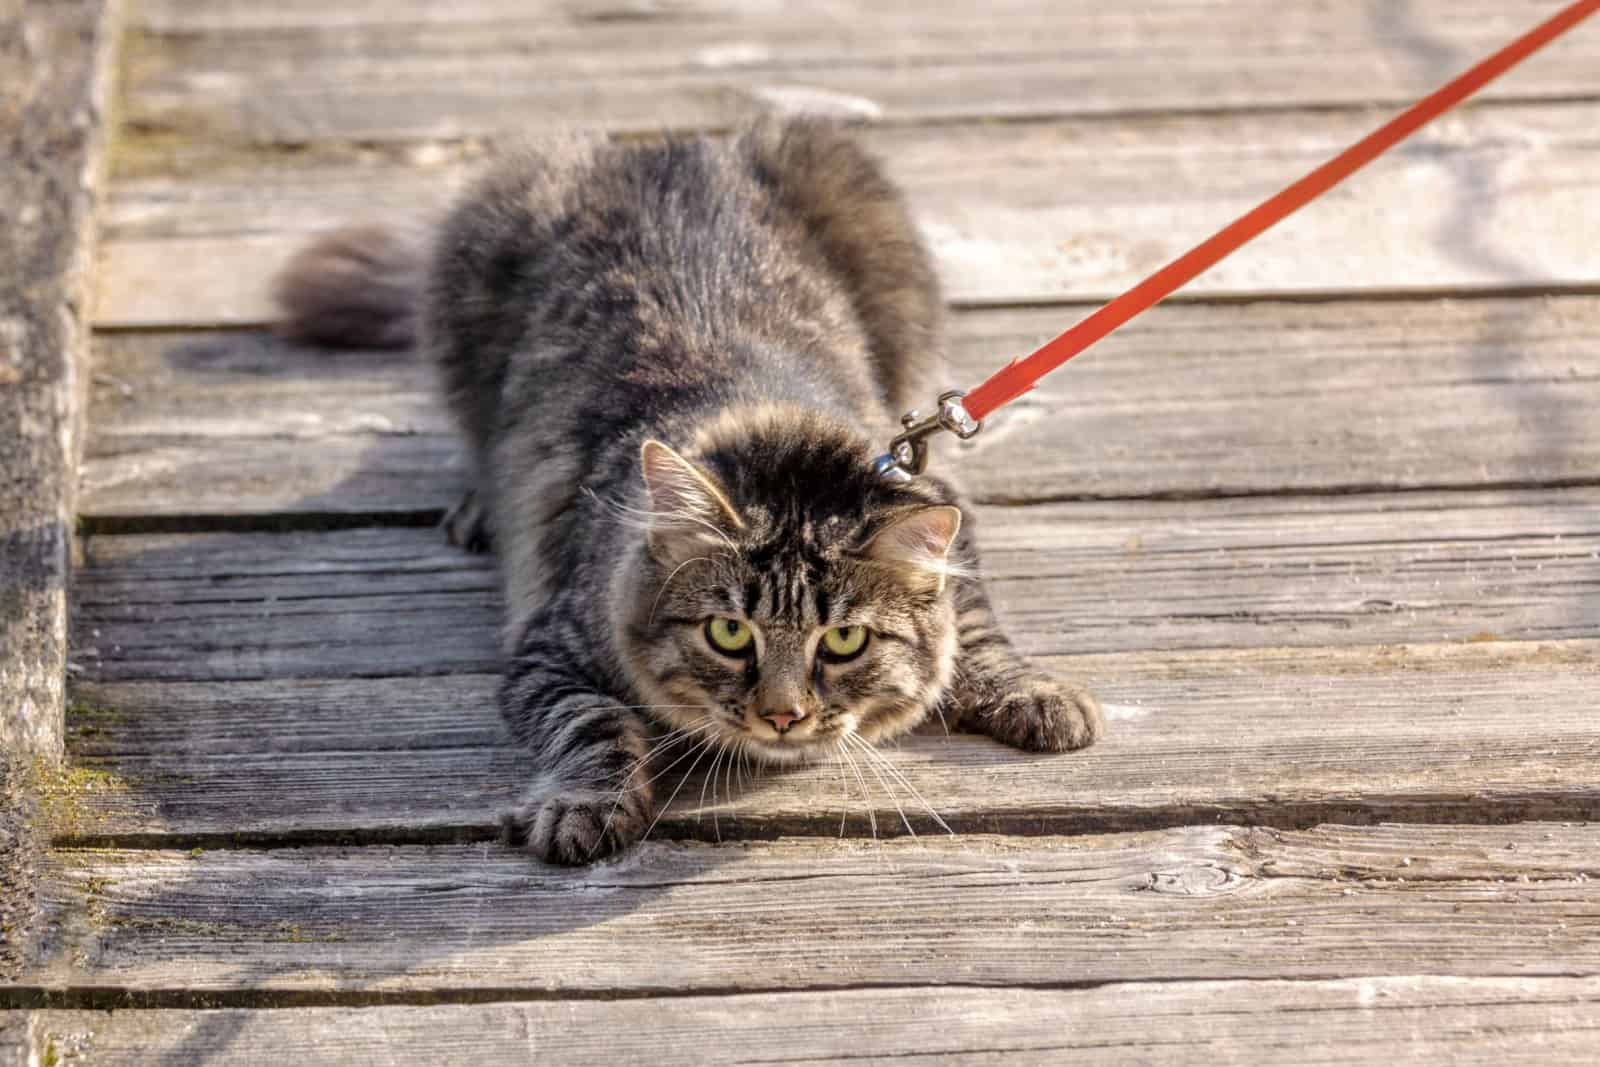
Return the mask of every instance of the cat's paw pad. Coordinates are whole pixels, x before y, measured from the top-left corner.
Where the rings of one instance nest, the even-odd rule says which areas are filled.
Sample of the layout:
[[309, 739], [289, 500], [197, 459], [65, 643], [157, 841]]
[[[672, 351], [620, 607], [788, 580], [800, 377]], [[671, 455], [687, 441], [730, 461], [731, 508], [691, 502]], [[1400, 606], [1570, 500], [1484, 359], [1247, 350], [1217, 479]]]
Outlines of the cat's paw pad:
[[508, 845], [524, 848], [541, 861], [568, 866], [585, 865], [615, 854], [638, 841], [645, 829], [644, 812], [637, 804], [616, 803], [614, 796], [585, 793], [534, 796], [502, 816], [502, 837]]
[[449, 543], [472, 553], [480, 554], [490, 552], [492, 543], [486, 511], [474, 490], [468, 490], [460, 501], [446, 513], [441, 524]]
[[1023, 750], [1041, 752], [1060, 752], [1084, 748], [1096, 740], [1104, 733], [1104, 717], [1098, 701], [1083, 688], [1049, 679], [1039, 678], [1026, 681], [992, 707], [978, 713], [975, 724], [995, 739]]

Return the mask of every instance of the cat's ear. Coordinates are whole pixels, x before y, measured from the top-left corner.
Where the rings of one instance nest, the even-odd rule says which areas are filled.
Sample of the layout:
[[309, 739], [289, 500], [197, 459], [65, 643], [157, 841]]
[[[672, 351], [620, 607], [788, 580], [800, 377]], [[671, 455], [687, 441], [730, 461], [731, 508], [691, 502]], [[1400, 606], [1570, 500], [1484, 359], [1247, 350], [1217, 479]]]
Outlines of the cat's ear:
[[675, 559], [702, 553], [709, 547], [729, 544], [730, 535], [743, 528], [743, 524], [722, 491], [708, 475], [668, 446], [654, 440], [646, 440], [641, 449], [641, 470], [649, 498], [649, 535], [651, 547], [664, 558]]
[[942, 590], [945, 578], [952, 570], [949, 554], [961, 525], [961, 512], [954, 506], [943, 505], [919, 509], [900, 517], [874, 535], [863, 550], [866, 558], [902, 572], [908, 580], [935, 593]]

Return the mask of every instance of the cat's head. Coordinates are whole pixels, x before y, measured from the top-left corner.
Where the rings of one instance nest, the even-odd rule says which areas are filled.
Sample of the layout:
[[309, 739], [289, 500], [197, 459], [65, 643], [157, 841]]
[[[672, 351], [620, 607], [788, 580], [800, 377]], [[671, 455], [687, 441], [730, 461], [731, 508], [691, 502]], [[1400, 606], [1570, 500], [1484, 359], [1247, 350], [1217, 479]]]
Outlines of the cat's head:
[[631, 676], [659, 720], [770, 762], [797, 762], [830, 753], [850, 733], [870, 742], [903, 733], [921, 721], [943, 693], [954, 667], [957, 634], [951, 586], [959, 566], [953, 550], [962, 519], [947, 490], [926, 478], [905, 486], [891, 483], [871, 471], [866, 443], [817, 416], [775, 414], [713, 429], [696, 444], [693, 461], [655, 441], [642, 446], [641, 472], [647, 504], [637, 564], [618, 573], [617, 639]]

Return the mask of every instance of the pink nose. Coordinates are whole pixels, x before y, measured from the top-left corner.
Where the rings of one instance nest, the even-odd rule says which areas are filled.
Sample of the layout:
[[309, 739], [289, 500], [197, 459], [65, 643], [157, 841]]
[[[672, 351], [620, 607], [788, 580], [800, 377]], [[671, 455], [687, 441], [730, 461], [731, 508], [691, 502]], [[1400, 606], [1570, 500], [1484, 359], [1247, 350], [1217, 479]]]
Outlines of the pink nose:
[[792, 725], [805, 717], [804, 712], [796, 707], [788, 709], [780, 709], [763, 712], [762, 717], [768, 721], [780, 733], [786, 733]]

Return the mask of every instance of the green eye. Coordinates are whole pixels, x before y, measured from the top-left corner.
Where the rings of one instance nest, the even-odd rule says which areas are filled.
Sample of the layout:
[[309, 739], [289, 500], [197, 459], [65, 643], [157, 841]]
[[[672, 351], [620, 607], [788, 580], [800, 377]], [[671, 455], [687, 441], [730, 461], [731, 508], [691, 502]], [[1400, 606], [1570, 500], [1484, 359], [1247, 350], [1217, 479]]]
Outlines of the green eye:
[[739, 655], [744, 653], [750, 648], [753, 638], [753, 633], [748, 625], [738, 620], [724, 617], [717, 617], [707, 621], [705, 635], [714, 648], [723, 653], [731, 655]]
[[868, 633], [864, 626], [837, 627], [827, 630], [822, 639], [822, 647], [828, 657], [841, 660], [852, 658], [860, 654], [866, 645]]

